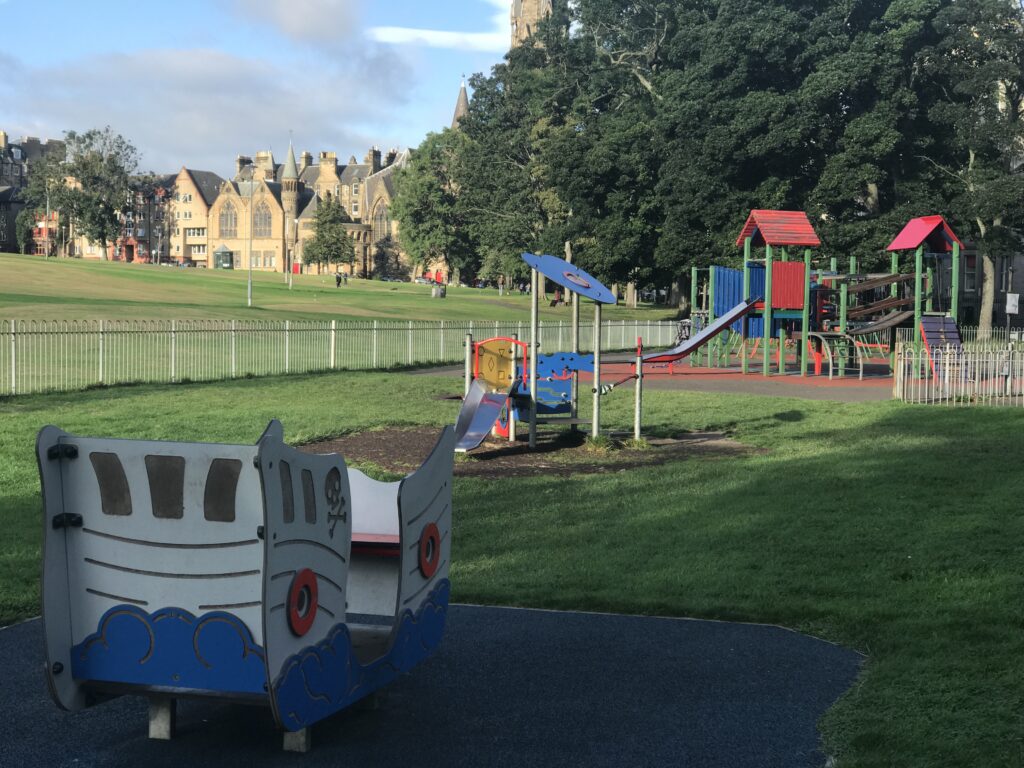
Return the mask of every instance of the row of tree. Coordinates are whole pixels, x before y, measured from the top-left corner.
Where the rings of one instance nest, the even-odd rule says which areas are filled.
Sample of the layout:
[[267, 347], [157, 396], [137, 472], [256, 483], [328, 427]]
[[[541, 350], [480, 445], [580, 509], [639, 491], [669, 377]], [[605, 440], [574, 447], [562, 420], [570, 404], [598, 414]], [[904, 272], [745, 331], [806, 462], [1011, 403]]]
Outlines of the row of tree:
[[122, 225], [120, 216], [134, 204], [139, 193], [145, 197], [152, 196], [156, 179], [150, 174], [138, 174], [138, 152], [131, 142], [108, 127], [101, 129], [91, 129], [81, 133], [70, 131], [65, 133], [65, 154], [49, 153], [33, 163], [25, 188], [21, 190], [20, 197], [25, 206], [19, 213], [16, 222], [16, 232], [19, 248], [26, 250], [36, 220], [46, 212], [60, 211], [61, 226], [70, 227], [93, 242], [101, 244], [104, 259], [107, 252], [107, 243], [117, 241]]
[[734, 241], [750, 208], [806, 210], [824, 242], [822, 256], [856, 256], [866, 268], [884, 265], [883, 248], [909, 217], [945, 213], [961, 236], [974, 241], [984, 265], [982, 320], [991, 316], [995, 256], [1019, 251], [1024, 199], [1024, 15], [1019, 0], [695, 0], [560, 0], [532, 44], [514, 49], [490, 74], [472, 78], [473, 100], [458, 129], [428, 136], [401, 176], [394, 208], [405, 249], [416, 260], [447, 259], [451, 268], [490, 274], [516, 274], [521, 251], [560, 252], [568, 241], [579, 263], [609, 282], [674, 283], [692, 266], [738, 259]]

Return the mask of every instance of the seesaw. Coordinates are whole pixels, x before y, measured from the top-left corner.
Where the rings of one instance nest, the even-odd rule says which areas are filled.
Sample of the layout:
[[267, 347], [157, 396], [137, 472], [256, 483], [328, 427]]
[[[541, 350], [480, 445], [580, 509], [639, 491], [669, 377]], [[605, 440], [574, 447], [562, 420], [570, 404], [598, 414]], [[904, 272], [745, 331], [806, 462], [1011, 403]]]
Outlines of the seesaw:
[[347, 466], [342, 456], [304, 454], [284, 444], [281, 424], [273, 420], [255, 446], [140, 441], [79, 437], [49, 426], [41, 430], [36, 443], [44, 506], [43, 618], [48, 686], [58, 706], [76, 711], [118, 694], [138, 694], [150, 699], [150, 737], [172, 737], [176, 698], [199, 696], [269, 707], [284, 736], [285, 750], [307, 751], [310, 726], [362, 699], [423, 661], [441, 642], [448, 605], [454, 432], [447, 427], [422, 467], [397, 483], [380, 483]]

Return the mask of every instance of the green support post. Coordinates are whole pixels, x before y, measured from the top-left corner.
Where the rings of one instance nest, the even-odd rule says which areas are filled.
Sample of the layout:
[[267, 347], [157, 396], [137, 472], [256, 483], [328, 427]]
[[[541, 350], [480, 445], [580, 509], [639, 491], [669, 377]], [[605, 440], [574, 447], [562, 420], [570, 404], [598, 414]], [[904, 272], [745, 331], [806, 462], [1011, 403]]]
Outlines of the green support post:
[[765, 244], [765, 290], [763, 318], [764, 322], [763, 337], [763, 376], [771, 376], [770, 359], [770, 351], [772, 336], [772, 249], [771, 245]]
[[[691, 269], [691, 290], [690, 294], [691, 304], [691, 335], [695, 334], [697, 329], [695, 328], [694, 323], [698, 309], [698, 268], [694, 265]], [[690, 360], [691, 367], [697, 367], [697, 355], [691, 355]]]
[[[707, 321], [709, 328], [715, 318], [714, 307], [714, 303], [716, 287], [715, 282], [715, 271], [714, 267], [709, 267], [708, 295], [707, 300], [708, 308]], [[716, 340], [714, 339], [706, 345], [707, 353], [707, 364], [709, 368], [713, 367], [713, 362], [715, 354], [715, 346]]]
[[800, 363], [800, 373], [803, 378], [807, 376], [807, 352], [809, 340], [810, 308], [811, 264], [811, 249], [805, 249], [804, 254], [805, 276], [803, 307], [801, 319], [801, 336], [798, 348]]
[[789, 257], [787, 248], [784, 245], [781, 249], [781, 262], [789, 262]]
[[960, 280], [960, 245], [957, 241], [953, 243], [952, 258], [951, 302], [950, 309], [953, 320], [958, 323], [959, 292]]
[[849, 260], [850, 267], [849, 268], [849, 274], [853, 275], [857, 274], [858, 266], [857, 256], [851, 256]]
[[[845, 334], [847, 325], [848, 293], [849, 284], [845, 282], [840, 285], [840, 332]], [[843, 353], [839, 355], [839, 369], [838, 373], [839, 377], [845, 377], [845, 359], [846, 351], [845, 344]]]
[[837, 273], [837, 257], [830, 257], [830, 271], [833, 273]]
[[[920, 363], [924, 363], [921, 359], [922, 340], [921, 331], [922, 299], [923, 244], [917, 248], [915, 255], [915, 272], [914, 321], [915, 329], [914, 336], [916, 340], [915, 345], [915, 359]], [[915, 365], [915, 377], [920, 378], [921, 372], [918, 365]]]
[[[743, 297], [744, 301], [750, 301], [750, 281], [749, 262], [751, 255], [752, 238], [748, 236], [744, 241], [743, 282]], [[741, 320], [742, 337], [741, 350], [741, 369], [743, 374], [747, 374], [748, 370], [747, 341], [749, 333], [749, 315], [745, 315]]]
[[926, 288], [927, 292], [926, 303], [926, 307], [925, 311], [929, 313], [933, 311], [933, 268], [928, 266], [926, 274]]
[[[899, 275], [899, 253], [895, 250], [891, 255], [891, 275]], [[890, 351], [890, 374], [894, 374], [896, 363], [896, 356], [895, 343], [892, 343]], [[899, 294], [899, 285], [895, 282], [891, 285], [890, 292], [891, 297], [896, 298]], [[890, 335], [891, 340], [896, 338], [897, 332], [893, 330]]]

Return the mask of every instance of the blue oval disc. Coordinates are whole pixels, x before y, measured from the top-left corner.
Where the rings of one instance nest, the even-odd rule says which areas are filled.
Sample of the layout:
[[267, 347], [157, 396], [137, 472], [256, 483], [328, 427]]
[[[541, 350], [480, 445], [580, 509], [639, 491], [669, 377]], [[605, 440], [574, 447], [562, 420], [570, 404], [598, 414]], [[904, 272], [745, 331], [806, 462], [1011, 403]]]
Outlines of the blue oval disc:
[[611, 291], [598, 280], [580, 268], [569, 263], [563, 259], [550, 255], [537, 255], [523, 252], [522, 258], [531, 268], [536, 270], [547, 278], [569, 290], [591, 300], [606, 304], [615, 304], [616, 300]]

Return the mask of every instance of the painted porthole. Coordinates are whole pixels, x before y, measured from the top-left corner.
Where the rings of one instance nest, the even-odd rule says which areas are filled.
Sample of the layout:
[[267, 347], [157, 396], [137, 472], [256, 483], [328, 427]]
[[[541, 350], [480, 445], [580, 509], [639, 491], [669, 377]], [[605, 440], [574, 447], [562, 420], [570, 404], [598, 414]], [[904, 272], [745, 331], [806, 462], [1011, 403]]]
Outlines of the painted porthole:
[[308, 633], [314, 623], [317, 611], [317, 579], [315, 573], [309, 569], [302, 569], [295, 574], [291, 583], [288, 596], [287, 611], [289, 628], [296, 636], [301, 637]]
[[436, 572], [440, 562], [441, 551], [441, 540], [439, 531], [435, 523], [429, 523], [422, 529], [419, 546], [419, 568], [424, 578], [430, 579]]

